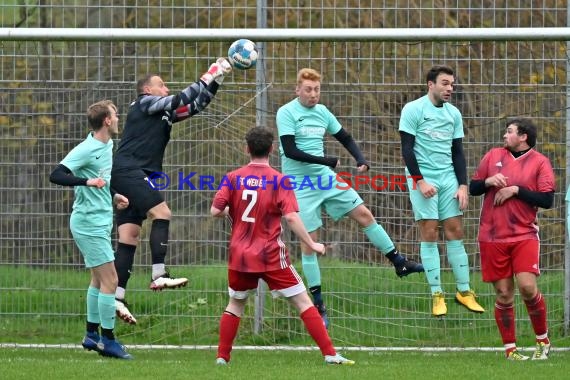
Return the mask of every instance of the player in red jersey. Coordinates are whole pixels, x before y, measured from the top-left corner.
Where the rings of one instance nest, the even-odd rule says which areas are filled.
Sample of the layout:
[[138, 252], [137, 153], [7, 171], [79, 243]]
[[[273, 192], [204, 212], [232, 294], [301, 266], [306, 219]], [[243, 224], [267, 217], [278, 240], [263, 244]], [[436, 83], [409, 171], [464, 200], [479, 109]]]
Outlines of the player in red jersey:
[[320, 316], [309, 296], [301, 278], [291, 264], [287, 248], [282, 240], [281, 218], [284, 217], [290, 228], [300, 240], [316, 252], [325, 254], [324, 244], [314, 242], [311, 238], [298, 215], [298, 207], [293, 188], [287, 178], [269, 165], [269, 155], [273, 148], [273, 133], [267, 128], [257, 127], [252, 129], [246, 134], [247, 150], [251, 157], [249, 164], [227, 174], [220, 183], [211, 208], [211, 215], [219, 217], [227, 216], [231, 222], [232, 230], [229, 245], [228, 284], [230, 300], [221, 318], [218, 350], [216, 364], [225, 365], [230, 361], [230, 354], [249, 293], [256, 290], [259, 279], [263, 279], [275, 297], [282, 296], [286, 297], [298, 311], [307, 330], [319, 347], [327, 364], [352, 365], [354, 361], [346, 359], [337, 353]]
[[516, 340], [514, 306], [515, 282], [524, 301], [536, 336], [536, 349], [531, 359], [547, 359], [551, 347], [548, 335], [546, 303], [537, 286], [537, 278], [540, 274], [539, 265], [539, 241], [537, 221], [537, 208], [552, 208], [555, 189], [554, 173], [549, 159], [534, 149], [536, 142], [536, 127], [531, 120], [519, 118], [507, 121], [503, 148], [493, 148], [483, 157], [470, 183], [470, 194], [475, 195], [484, 195], [478, 239], [480, 248], [482, 276], [485, 282], [492, 282], [496, 291], [495, 318], [506, 352], [507, 358], [511, 360], [526, 360], [530, 357], [521, 354], [516, 347]]

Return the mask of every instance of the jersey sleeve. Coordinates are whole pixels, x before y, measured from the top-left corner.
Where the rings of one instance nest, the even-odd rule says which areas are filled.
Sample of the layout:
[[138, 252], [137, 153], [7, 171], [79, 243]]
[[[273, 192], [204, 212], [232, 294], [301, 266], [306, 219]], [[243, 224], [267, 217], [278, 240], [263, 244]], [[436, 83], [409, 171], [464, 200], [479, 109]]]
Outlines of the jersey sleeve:
[[539, 192], [551, 192], [555, 191], [555, 178], [553, 170], [550, 161], [545, 155], [544, 158], [537, 174], [537, 183]]
[[472, 177], [472, 180], [484, 180], [489, 177], [488, 172], [488, 166], [492, 151], [488, 152], [487, 152], [481, 160], [475, 172]]
[[463, 125], [462, 116], [459, 110], [455, 107], [453, 107], [454, 131], [453, 135], [453, 139], [462, 138], [464, 137], [464, 132]]
[[224, 210], [229, 204], [231, 192], [230, 193], [231, 188], [235, 186], [232, 174], [228, 174], [226, 183], [220, 186], [218, 190], [214, 196], [212, 204], [213, 207], [219, 210]]
[[417, 108], [412, 107], [409, 102], [403, 108], [401, 112], [400, 120], [399, 125], [399, 131], [402, 131], [414, 136], [416, 136], [417, 130], [417, 126], [419, 118]]
[[327, 122], [327, 127], [326, 129], [328, 134], [334, 135], [339, 132], [342, 128], [342, 126], [336, 117], [326, 106], [322, 105], [320, 105], [326, 118]]
[[295, 135], [295, 122], [293, 117], [287, 107], [283, 105], [278, 111], [276, 117], [276, 123], [278, 131], [278, 136], [289, 135]]
[[277, 200], [277, 205], [280, 210], [282, 215], [285, 215], [292, 212], [298, 212], [299, 208], [295, 194], [290, 182], [290, 179], [286, 177], [282, 177], [280, 183], [283, 183], [284, 185], [278, 187]]
[[82, 144], [79, 144], [70, 151], [66, 156], [60, 163], [69, 169], [75, 175], [77, 175], [77, 171], [86, 165], [89, 161], [90, 156], [88, 151], [84, 149]]

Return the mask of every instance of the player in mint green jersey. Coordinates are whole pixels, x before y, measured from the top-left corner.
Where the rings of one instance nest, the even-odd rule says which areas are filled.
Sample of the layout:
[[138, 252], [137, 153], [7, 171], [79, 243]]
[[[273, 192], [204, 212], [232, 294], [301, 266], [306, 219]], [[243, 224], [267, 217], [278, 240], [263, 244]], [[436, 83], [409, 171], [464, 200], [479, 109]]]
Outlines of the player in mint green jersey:
[[432, 314], [437, 317], [446, 316], [447, 310], [441, 285], [440, 270], [440, 257], [437, 244], [439, 231], [438, 227], [441, 222], [446, 242], [447, 257], [455, 277], [457, 289], [455, 299], [469, 310], [475, 312], [484, 312], [483, 308], [477, 303], [475, 293], [471, 290], [468, 259], [463, 242], [463, 230], [462, 213], [468, 205], [467, 171], [462, 142], [464, 136], [461, 112], [449, 102], [454, 89], [455, 78], [453, 70], [446, 66], [434, 66], [427, 73], [428, 94], [406, 104], [402, 110], [399, 127], [403, 157], [405, 162], [409, 193], [414, 215], [420, 231], [420, 254], [433, 299]]
[[111, 195], [110, 185], [113, 145], [112, 136], [118, 133], [118, 116], [116, 106], [108, 99], [91, 105], [88, 109], [87, 116], [89, 125], [92, 130], [84, 141], [71, 150], [50, 175], [50, 181], [55, 184], [74, 187], [75, 197], [70, 222], [70, 227], [74, 240], [83, 256], [85, 265], [91, 271], [91, 280], [86, 295], [87, 313], [86, 334], [82, 342], [84, 349], [96, 351], [102, 355], [124, 359], [133, 359], [115, 338], [114, 333], [116, 311], [115, 306], [115, 293], [118, 279], [114, 264], [114, 253], [111, 243], [111, 231], [113, 223], [113, 202], [119, 208], [127, 207], [129, 199], [119, 194]]
[[[338, 157], [324, 156], [324, 137], [328, 134], [336, 138], [355, 159], [358, 172], [367, 172], [370, 166], [353, 138], [342, 126], [326, 106], [319, 104], [320, 96], [321, 75], [314, 69], [304, 68], [298, 72], [296, 90], [297, 97], [280, 108], [277, 113], [276, 120], [280, 142], [280, 154], [283, 174], [293, 177], [296, 183], [295, 192], [300, 210], [299, 215], [314, 241], [318, 240], [318, 230], [323, 226], [321, 211], [325, 211], [336, 222], [347, 215], [359, 224], [372, 244], [386, 256], [393, 264], [399, 277], [423, 271], [422, 265], [407, 259], [399, 253], [394, 244], [382, 226], [378, 224], [369, 209], [363, 204], [363, 200], [354, 189], [339, 181], [334, 170], [340, 163]], [[321, 273], [316, 254], [305, 244], [301, 242], [302, 266], [315, 305], [319, 311], [324, 322], [328, 327], [328, 317], [321, 293]]]

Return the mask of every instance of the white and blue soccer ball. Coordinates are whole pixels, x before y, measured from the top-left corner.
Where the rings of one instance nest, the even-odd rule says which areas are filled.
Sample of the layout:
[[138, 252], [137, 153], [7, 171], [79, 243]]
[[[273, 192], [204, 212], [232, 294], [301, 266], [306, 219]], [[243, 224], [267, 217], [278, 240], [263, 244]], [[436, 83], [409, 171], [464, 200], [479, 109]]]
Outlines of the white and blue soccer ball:
[[247, 39], [239, 39], [232, 43], [228, 51], [228, 57], [230, 62], [234, 68], [245, 70], [255, 67], [257, 61], [258, 55], [258, 51], [256, 45], [251, 41]]

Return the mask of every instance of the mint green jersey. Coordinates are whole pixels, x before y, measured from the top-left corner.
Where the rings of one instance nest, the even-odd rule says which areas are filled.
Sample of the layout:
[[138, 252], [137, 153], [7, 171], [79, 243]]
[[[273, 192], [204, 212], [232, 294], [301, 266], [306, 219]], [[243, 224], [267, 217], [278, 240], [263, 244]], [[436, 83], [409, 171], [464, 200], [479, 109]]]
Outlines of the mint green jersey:
[[[334, 115], [330, 112], [326, 106], [318, 104], [313, 107], [308, 108], [302, 105], [296, 97], [295, 99], [279, 108], [276, 118], [276, 122], [279, 136], [288, 135], [294, 135], [297, 148], [306, 153], [316, 156], [324, 157], [324, 138], [327, 133], [333, 135], [340, 131], [342, 127]], [[282, 166], [282, 172], [287, 175], [294, 176], [327, 176], [334, 172], [328, 166], [303, 162], [287, 158], [284, 154], [281, 144], [279, 149]]]
[[95, 178], [100, 177], [106, 181], [106, 185], [102, 188], [98, 188], [90, 186], [74, 186], [75, 197], [71, 219], [78, 226], [107, 226], [112, 224], [113, 218], [112, 198], [110, 192], [110, 182], [112, 163], [113, 140], [109, 140], [106, 144], [94, 138], [90, 132], [85, 140], [71, 150], [67, 155], [60, 163], [70, 169], [76, 177], [87, 178]]
[[453, 166], [451, 150], [453, 139], [464, 138], [462, 118], [460, 111], [450, 103], [445, 103], [440, 107], [434, 106], [427, 95], [406, 104], [402, 110], [399, 126], [399, 130], [415, 136], [414, 152], [422, 175], [436, 176], [442, 172], [453, 172]]

